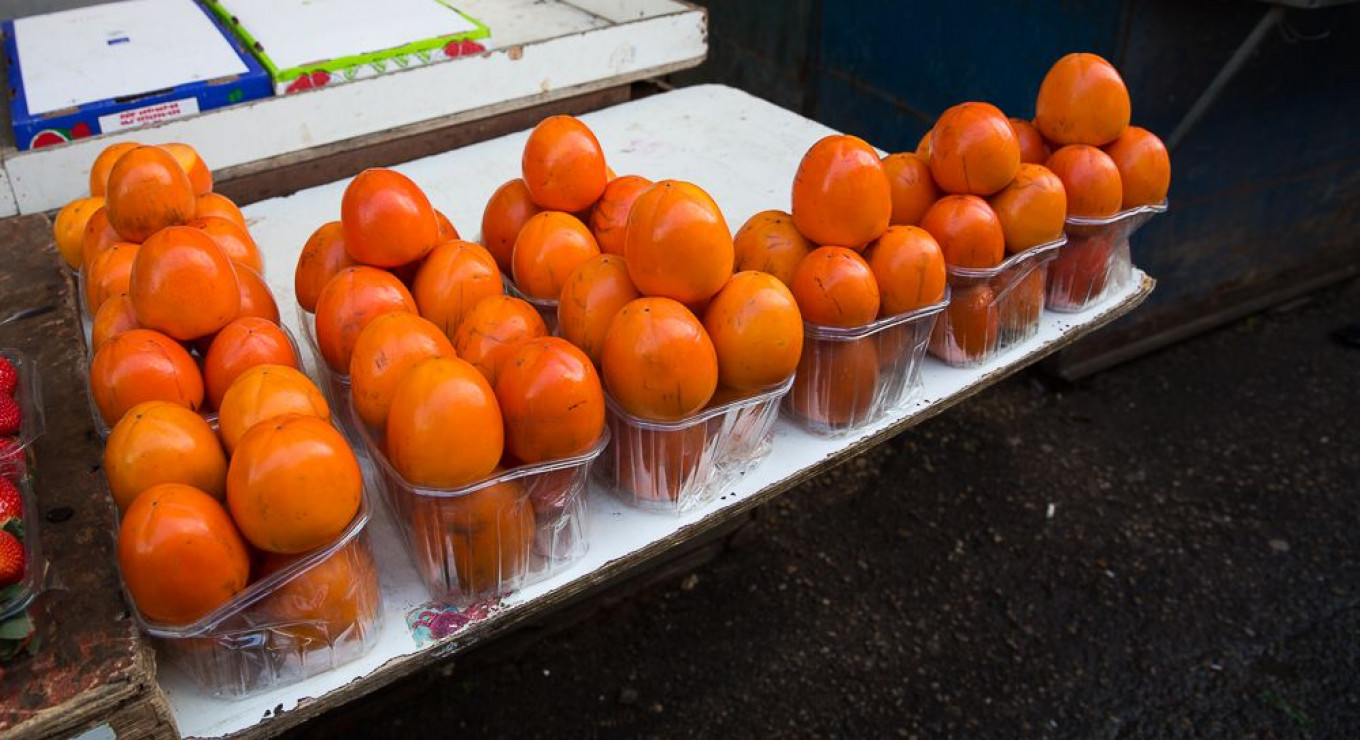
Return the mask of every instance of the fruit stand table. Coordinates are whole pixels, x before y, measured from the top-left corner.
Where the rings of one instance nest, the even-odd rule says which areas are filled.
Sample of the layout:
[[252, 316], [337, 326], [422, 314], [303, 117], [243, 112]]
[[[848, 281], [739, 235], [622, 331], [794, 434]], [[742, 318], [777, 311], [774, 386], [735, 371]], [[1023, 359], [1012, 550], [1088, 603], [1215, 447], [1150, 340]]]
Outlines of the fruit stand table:
[[[1102, 303], [1076, 314], [1045, 313], [1037, 337], [982, 366], [959, 370], [928, 359], [921, 394], [877, 423], [835, 440], [814, 437], [780, 420], [771, 457], [703, 506], [677, 516], [634, 511], [594, 492], [590, 498], [590, 553], [560, 574], [511, 594], [498, 603], [457, 611], [430, 602], [386, 515], [378, 514], [372, 530], [384, 592], [385, 626], [373, 650], [363, 658], [297, 684], [233, 701], [214, 700], [199, 692], [171, 666], [161, 668], [159, 683], [169, 700], [180, 732], [187, 736], [273, 735], [571, 602], [583, 599], [629, 574], [658, 563], [683, 544], [696, 541], [791, 487], [946, 409], [1133, 309], [1153, 290], [1153, 280], [1136, 270], [1132, 283]], [[690, 180], [708, 189], [734, 227], [759, 210], [788, 207], [790, 185], [801, 153], [830, 129], [729, 87], [703, 86], [683, 89], [591, 113], [582, 117], [598, 136], [617, 172]], [[498, 184], [517, 175], [526, 131], [405, 164], [398, 168], [422, 186], [435, 204], [471, 236], [480, 220], [482, 206]], [[265, 252], [267, 278], [293, 331], [298, 331], [292, 287], [294, 263], [303, 244], [315, 226], [337, 217], [344, 180], [255, 204], [245, 209], [254, 236]]]
[[191, 142], [217, 169], [218, 190], [242, 203], [351, 175], [366, 167], [404, 161], [474, 140], [531, 126], [546, 114], [542, 111], [577, 113], [628, 99], [630, 83], [699, 65], [707, 54], [706, 11], [679, 0], [623, 2], [616, 0], [459, 0], [456, 6], [492, 29], [485, 53], [303, 93], [261, 99], [118, 134], [76, 140], [61, 146], [16, 152], [11, 143], [0, 150], [0, 217], [50, 211], [85, 193], [89, 165], [105, 146], [124, 139], [146, 143]]

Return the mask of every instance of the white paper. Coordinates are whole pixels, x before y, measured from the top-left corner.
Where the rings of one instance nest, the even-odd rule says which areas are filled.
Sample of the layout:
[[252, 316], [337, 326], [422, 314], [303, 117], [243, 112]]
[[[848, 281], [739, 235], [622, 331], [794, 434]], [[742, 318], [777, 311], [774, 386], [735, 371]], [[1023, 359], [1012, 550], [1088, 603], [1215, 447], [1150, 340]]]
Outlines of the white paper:
[[249, 69], [203, 11], [190, 0], [129, 0], [16, 20], [14, 29], [29, 112], [38, 115], [100, 100], [157, 91], [183, 84], [242, 74]]
[[280, 70], [317, 64], [331, 60], [392, 49], [414, 42], [476, 30], [476, 26], [459, 13], [436, 0], [242, 0], [223, 0], [220, 5], [238, 19], [241, 27], [260, 44], [271, 61]]

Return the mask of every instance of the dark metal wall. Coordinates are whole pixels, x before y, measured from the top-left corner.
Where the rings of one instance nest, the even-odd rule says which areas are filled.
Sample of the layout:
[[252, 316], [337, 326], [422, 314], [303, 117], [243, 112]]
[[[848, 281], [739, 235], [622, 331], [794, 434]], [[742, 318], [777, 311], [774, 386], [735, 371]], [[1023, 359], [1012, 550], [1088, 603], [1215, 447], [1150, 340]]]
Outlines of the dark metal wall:
[[[792, 0], [780, 3], [710, 0], [710, 62], [680, 78], [683, 82], [718, 81], [737, 86], [891, 150], [910, 150], [942, 109], [963, 100], [990, 100], [1012, 115], [1032, 116], [1034, 93], [1049, 65], [1064, 53], [1081, 50], [1103, 54], [1119, 67], [1131, 90], [1134, 122], [1167, 137], [1271, 5], [1243, 0], [1169, 0], [1082, 2], [1067, 0], [981, 0], [955, 3], [875, 0]], [[1173, 154], [1172, 210], [1137, 235], [1134, 259], [1160, 281], [1156, 295], [1113, 339], [1126, 343], [1184, 322], [1187, 316], [1227, 315], [1245, 301], [1360, 263], [1360, 4], [1323, 9], [1288, 11]]]

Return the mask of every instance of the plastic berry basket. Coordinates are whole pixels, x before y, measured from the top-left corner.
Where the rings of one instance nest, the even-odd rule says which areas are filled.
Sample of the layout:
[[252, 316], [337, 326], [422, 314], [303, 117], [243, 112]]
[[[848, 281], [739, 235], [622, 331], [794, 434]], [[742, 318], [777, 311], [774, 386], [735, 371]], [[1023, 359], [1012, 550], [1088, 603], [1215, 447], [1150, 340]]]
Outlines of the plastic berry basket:
[[41, 385], [36, 362], [22, 351], [16, 349], [0, 348], [0, 354], [12, 364], [18, 376], [14, 396], [20, 409], [21, 419], [18, 432], [9, 443], [0, 438], [0, 473], [10, 468], [17, 474], [23, 474], [28, 468], [27, 456], [29, 447], [45, 432], [45, 420], [41, 394]]
[[1066, 220], [1065, 229], [1068, 240], [1048, 267], [1045, 308], [1059, 312], [1079, 312], [1128, 286], [1132, 278], [1130, 239], [1133, 233], [1154, 216], [1167, 211], [1168, 205], [1164, 200], [1161, 204], [1134, 207], [1103, 219], [1070, 217]]
[[0, 467], [0, 476], [9, 480], [19, 489], [22, 508], [20, 519], [22, 523], [21, 539], [25, 556], [25, 571], [23, 577], [16, 583], [0, 589], [0, 623], [26, 609], [41, 590], [43, 580], [44, 562], [41, 554], [38, 511], [31, 477], [20, 471]]
[[385, 502], [397, 524], [408, 553], [432, 599], [459, 605], [497, 598], [559, 572], [585, 555], [589, 545], [587, 522], [587, 488], [591, 466], [610, 444], [608, 428], [589, 450], [572, 457], [509, 468], [473, 484], [447, 489], [410, 484], [391, 463], [370, 429], [361, 422], [350, 403], [350, 415], [367, 449]]
[[557, 312], [559, 300], [555, 298], [540, 298], [531, 296], [521, 291], [509, 277], [503, 275], [502, 278], [507, 294], [525, 301], [535, 308], [543, 319], [549, 334], [556, 335], [558, 323]]
[[618, 500], [632, 507], [678, 514], [712, 500], [726, 481], [751, 469], [769, 454], [780, 401], [788, 394], [795, 381], [791, 378], [775, 387], [710, 407], [679, 421], [651, 421], [628, 414], [606, 392], [606, 419], [614, 439], [597, 471], [598, 481]]
[[237, 698], [300, 681], [361, 657], [376, 643], [382, 627], [382, 593], [367, 526], [371, 518], [366, 496], [356, 517], [333, 543], [308, 553], [282, 569], [252, 583], [229, 602], [188, 625], [171, 625], [150, 620], [134, 607], [132, 611], [141, 629], [154, 640], [159, 654], [187, 675], [206, 694], [220, 698]]
[[1049, 265], [1067, 241], [1063, 238], [1019, 252], [993, 268], [972, 268], [948, 267], [947, 273], [952, 295], [950, 304], [941, 315], [930, 338], [929, 353], [947, 364], [959, 367], [983, 364], [1030, 339], [1037, 334], [1044, 304], [1046, 275]]
[[935, 304], [881, 319], [859, 327], [841, 328], [805, 323], [803, 350], [792, 391], [784, 400], [784, 411], [791, 421], [812, 433], [821, 436], [835, 436], [850, 433], [878, 420], [889, 410], [899, 406], [919, 391], [921, 370], [929, 339], [939, 317], [952, 300], [947, 287], [944, 297]]

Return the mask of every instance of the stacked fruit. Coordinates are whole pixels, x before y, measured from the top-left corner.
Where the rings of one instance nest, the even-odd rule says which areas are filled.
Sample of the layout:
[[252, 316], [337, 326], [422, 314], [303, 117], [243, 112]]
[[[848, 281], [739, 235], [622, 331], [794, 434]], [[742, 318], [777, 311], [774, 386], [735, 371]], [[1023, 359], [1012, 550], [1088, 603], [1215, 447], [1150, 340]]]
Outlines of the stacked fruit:
[[0, 354], [0, 473], [10, 472], [18, 474], [25, 471], [23, 446], [33, 440], [24, 438], [24, 410], [21, 396], [28, 391], [22, 386], [18, 368], [12, 358]]
[[1037, 95], [1034, 127], [1052, 150], [1046, 164], [1061, 180], [1067, 193], [1069, 242], [1049, 268], [1048, 306], [1063, 309], [1078, 309], [1100, 296], [1108, 282], [1119, 280], [1116, 270], [1129, 271], [1128, 235], [1136, 225], [1131, 212], [1147, 207], [1160, 207], [1165, 201], [1170, 182], [1170, 158], [1160, 138], [1145, 129], [1130, 125], [1131, 107], [1128, 92], [1116, 69], [1098, 55], [1077, 53], [1062, 57], [1045, 76]]
[[945, 295], [945, 266], [941, 249], [933, 237], [897, 212], [910, 206], [895, 184], [896, 160], [881, 160], [873, 148], [854, 136], [833, 135], [816, 142], [801, 160], [792, 186], [792, 212], [766, 211], [751, 217], [735, 236], [737, 269], [764, 271], [788, 287], [807, 326], [793, 389], [786, 403], [797, 419], [816, 432], [842, 431], [864, 423], [909, 390], [917, 363], [915, 334], [922, 322], [927, 330], [934, 315], [928, 309], [940, 305]]
[[24, 503], [20, 490], [16, 472], [0, 468], [0, 614], [8, 613], [11, 607], [19, 608], [16, 602], [25, 596], [24, 582], [27, 574], [26, 536], [35, 536], [31, 532], [26, 534]]

